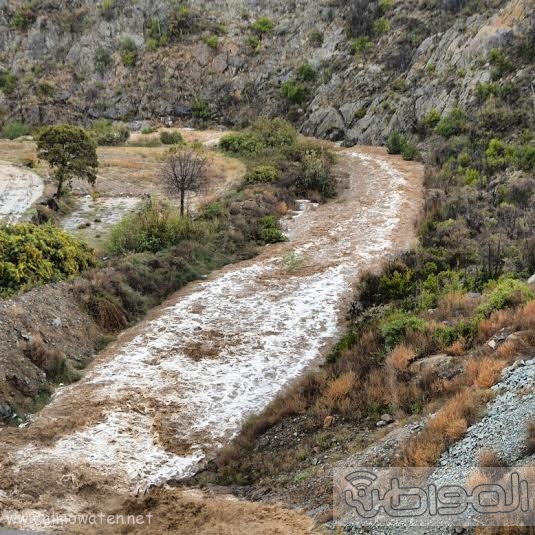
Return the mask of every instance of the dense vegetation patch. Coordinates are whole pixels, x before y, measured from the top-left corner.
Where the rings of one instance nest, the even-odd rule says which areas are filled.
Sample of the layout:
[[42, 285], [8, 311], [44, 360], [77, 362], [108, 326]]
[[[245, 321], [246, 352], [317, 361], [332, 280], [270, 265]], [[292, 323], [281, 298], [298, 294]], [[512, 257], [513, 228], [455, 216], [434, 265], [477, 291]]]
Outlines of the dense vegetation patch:
[[22, 289], [25, 290], [37, 284], [57, 281], [78, 275], [84, 270], [94, 266], [95, 262], [93, 252], [84, 243], [77, 240], [60, 229], [50, 225], [39, 226], [25, 223], [0, 227], [0, 295], [5, 297]]

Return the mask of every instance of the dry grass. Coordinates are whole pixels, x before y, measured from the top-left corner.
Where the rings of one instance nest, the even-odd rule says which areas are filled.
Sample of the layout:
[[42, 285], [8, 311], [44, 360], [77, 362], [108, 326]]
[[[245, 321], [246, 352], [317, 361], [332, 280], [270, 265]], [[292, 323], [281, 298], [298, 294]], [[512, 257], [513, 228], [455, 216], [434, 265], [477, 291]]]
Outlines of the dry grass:
[[455, 317], [470, 317], [472, 314], [476, 305], [476, 301], [470, 298], [466, 293], [458, 292], [451, 292], [442, 297], [434, 314], [434, 317], [442, 321], [446, 320], [450, 320]]
[[388, 359], [388, 363], [392, 366], [399, 371], [406, 371], [408, 367], [417, 357], [416, 352], [413, 347], [405, 344], [400, 344], [394, 348]]
[[465, 389], [446, 402], [443, 408], [429, 421], [427, 426], [422, 432], [407, 443], [402, 457], [404, 466], [433, 466], [446, 448], [464, 435], [469, 425], [475, 421], [483, 403], [483, 399], [479, 391], [469, 389]]
[[466, 351], [466, 343], [464, 339], [460, 339], [453, 342], [447, 349], [446, 347], [446, 352], [448, 355], [459, 356], [463, 355]]
[[498, 382], [501, 376], [501, 372], [508, 364], [508, 360], [502, 359], [496, 359], [489, 357], [483, 357], [483, 358], [470, 361], [467, 366], [466, 371], [469, 383], [478, 388], [489, 388]]
[[532, 420], [527, 423], [526, 428], [526, 439], [525, 443], [526, 449], [526, 453], [529, 455], [535, 454], [535, 420]]
[[325, 397], [334, 402], [337, 402], [347, 397], [354, 387], [355, 385], [356, 377], [354, 372], [348, 372], [334, 379], [329, 383], [327, 388], [324, 394]]
[[483, 450], [479, 455], [479, 466], [484, 468], [501, 467], [507, 467], [507, 464], [504, 460], [499, 453], [493, 450]]
[[500, 359], [510, 362], [518, 355], [518, 350], [517, 343], [511, 340], [506, 341], [497, 348], [495, 352], [497, 357]]
[[47, 347], [41, 338], [36, 338], [34, 337], [28, 342], [24, 351], [25, 356], [31, 360], [34, 364], [48, 375], [52, 374], [57, 368], [64, 357], [59, 350]]

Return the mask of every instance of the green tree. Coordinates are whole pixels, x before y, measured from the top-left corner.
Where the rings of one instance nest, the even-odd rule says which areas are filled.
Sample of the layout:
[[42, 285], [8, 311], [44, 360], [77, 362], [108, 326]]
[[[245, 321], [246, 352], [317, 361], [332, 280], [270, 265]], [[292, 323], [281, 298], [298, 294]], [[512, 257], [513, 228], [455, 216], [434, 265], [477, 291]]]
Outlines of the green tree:
[[67, 125], [57, 125], [44, 128], [38, 136], [37, 142], [38, 158], [47, 161], [53, 170], [55, 179], [58, 185], [55, 197], [60, 197], [63, 193], [65, 184], [69, 184], [73, 177], [85, 178], [90, 184], [94, 184], [96, 180], [96, 171], [98, 167], [98, 161], [95, 143], [85, 130], [79, 127]]

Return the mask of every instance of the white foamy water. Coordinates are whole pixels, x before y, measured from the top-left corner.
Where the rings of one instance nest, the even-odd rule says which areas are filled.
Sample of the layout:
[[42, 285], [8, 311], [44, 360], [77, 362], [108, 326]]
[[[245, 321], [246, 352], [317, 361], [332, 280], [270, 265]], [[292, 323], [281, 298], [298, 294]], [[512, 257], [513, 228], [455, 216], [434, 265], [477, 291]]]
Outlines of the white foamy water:
[[36, 174], [26, 169], [15, 166], [10, 164], [0, 163], [0, 222], [14, 223], [21, 219], [26, 212], [41, 196], [44, 190], [44, 185], [42, 179]]

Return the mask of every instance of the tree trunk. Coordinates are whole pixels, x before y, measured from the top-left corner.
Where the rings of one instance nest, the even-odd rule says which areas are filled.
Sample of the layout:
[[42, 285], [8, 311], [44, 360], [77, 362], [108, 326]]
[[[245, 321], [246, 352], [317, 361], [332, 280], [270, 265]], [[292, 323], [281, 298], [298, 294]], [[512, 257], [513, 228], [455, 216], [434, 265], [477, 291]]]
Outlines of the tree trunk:
[[185, 190], [183, 189], [181, 189], [180, 194], [180, 215], [183, 216], [184, 216], [185, 203]]
[[56, 176], [57, 182], [58, 180], [58, 185], [57, 190], [55, 196], [58, 198], [62, 197], [63, 191], [64, 176], [60, 173], [59, 172]]

